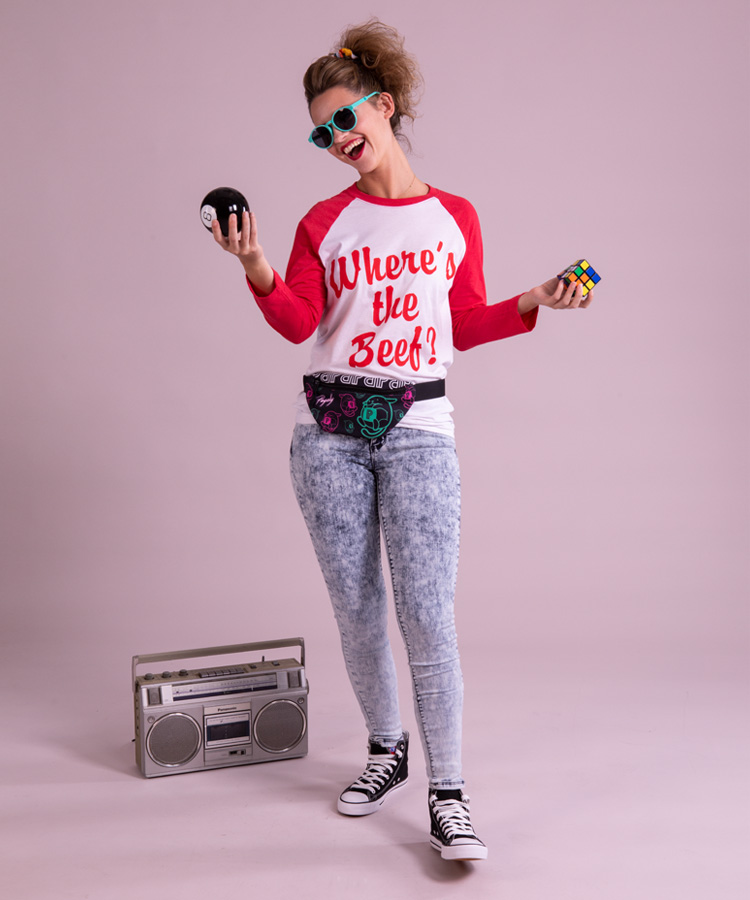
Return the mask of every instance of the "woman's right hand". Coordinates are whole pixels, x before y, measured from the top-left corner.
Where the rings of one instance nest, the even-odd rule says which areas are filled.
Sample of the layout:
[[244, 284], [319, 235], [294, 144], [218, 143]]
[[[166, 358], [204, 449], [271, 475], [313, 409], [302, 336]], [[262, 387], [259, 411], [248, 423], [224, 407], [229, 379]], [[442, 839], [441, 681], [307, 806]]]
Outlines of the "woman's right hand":
[[229, 216], [228, 229], [228, 236], [224, 238], [217, 218], [212, 223], [212, 231], [215, 241], [227, 252], [237, 257], [240, 261], [252, 286], [261, 294], [269, 294], [274, 288], [275, 279], [273, 270], [265, 257], [258, 239], [257, 221], [254, 213], [244, 210], [240, 232], [237, 228], [237, 217], [234, 213]]
[[539, 306], [546, 306], [553, 309], [570, 309], [587, 308], [591, 303], [594, 297], [594, 289], [590, 290], [584, 298], [581, 282], [572, 282], [569, 286], [560, 277], [555, 277], [521, 295], [518, 302], [519, 314], [524, 315]]

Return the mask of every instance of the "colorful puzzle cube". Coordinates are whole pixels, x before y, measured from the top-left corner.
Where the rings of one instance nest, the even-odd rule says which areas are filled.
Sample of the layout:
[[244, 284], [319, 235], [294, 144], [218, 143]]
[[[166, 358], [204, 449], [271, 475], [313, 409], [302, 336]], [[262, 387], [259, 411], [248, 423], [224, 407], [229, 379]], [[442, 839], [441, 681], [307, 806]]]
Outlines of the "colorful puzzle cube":
[[581, 259], [570, 266], [557, 276], [564, 280], [568, 286], [573, 282], [578, 282], [582, 283], [583, 297], [601, 280], [600, 276], [586, 259]]

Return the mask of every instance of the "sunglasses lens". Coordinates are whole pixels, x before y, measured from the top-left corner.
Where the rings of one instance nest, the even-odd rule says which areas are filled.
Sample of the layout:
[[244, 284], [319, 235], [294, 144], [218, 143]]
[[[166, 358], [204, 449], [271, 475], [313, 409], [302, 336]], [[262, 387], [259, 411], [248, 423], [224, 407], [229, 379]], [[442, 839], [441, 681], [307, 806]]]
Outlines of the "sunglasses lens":
[[336, 129], [342, 131], [351, 131], [355, 126], [357, 121], [355, 112], [350, 108], [343, 108], [336, 111], [333, 117], [333, 124]]
[[311, 135], [313, 143], [318, 147], [326, 150], [332, 143], [333, 138], [332, 133], [328, 127], [319, 127], [314, 129]]

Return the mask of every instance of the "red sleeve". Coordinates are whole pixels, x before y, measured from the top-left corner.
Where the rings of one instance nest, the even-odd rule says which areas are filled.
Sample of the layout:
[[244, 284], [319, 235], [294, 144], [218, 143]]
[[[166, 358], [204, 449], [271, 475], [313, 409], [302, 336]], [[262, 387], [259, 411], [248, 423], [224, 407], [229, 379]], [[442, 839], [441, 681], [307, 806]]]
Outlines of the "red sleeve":
[[449, 294], [453, 331], [453, 343], [457, 350], [467, 350], [478, 345], [531, 331], [535, 327], [538, 308], [522, 316], [518, 313], [518, 299], [522, 295], [488, 306], [483, 269], [483, 248], [480, 225], [476, 212], [470, 203], [457, 197], [441, 194], [441, 201], [461, 229], [466, 243], [466, 251], [463, 259], [457, 269]]
[[261, 294], [247, 278], [248, 284], [255, 297], [256, 302], [268, 324], [288, 340], [294, 343], [301, 343], [313, 334], [321, 319], [326, 302], [325, 273], [316, 246], [304, 219], [298, 226], [287, 269], [286, 279], [282, 280], [274, 269], [274, 289], [268, 294]]
[[318, 251], [325, 236], [341, 212], [353, 199], [354, 190], [350, 187], [335, 197], [317, 204], [308, 213], [298, 225], [286, 272], [286, 277], [282, 280], [274, 269], [274, 289], [268, 294], [262, 294], [247, 280], [248, 285], [267, 323], [284, 337], [294, 343], [301, 343], [313, 334], [320, 322], [327, 303], [327, 291], [325, 283], [325, 270]]

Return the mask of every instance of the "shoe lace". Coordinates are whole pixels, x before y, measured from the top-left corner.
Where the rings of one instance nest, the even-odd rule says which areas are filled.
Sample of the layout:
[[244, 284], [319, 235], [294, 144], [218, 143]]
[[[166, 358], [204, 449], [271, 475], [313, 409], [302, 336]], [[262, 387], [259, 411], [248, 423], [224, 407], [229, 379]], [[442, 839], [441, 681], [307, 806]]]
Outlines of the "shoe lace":
[[379, 756], [368, 756], [368, 760], [365, 771], [349, 788], [360, 788], [369, 792], [374, 792], [378, 790], [388, 781], [399, 762], [399, 757], [395, 755]]
[[453, 799], [443, 800], [433, 800], [433, 808], [440, 827], [447, 838], [453, 838], [457, 836], [468, 836], [475, 837], [469, 815], [469, 798], [465, 796], [462, 801]]

